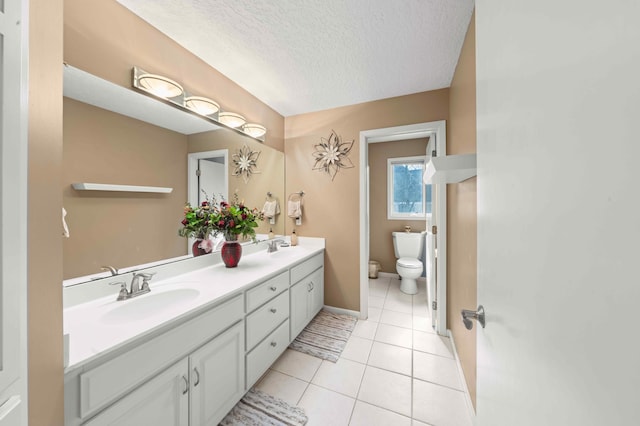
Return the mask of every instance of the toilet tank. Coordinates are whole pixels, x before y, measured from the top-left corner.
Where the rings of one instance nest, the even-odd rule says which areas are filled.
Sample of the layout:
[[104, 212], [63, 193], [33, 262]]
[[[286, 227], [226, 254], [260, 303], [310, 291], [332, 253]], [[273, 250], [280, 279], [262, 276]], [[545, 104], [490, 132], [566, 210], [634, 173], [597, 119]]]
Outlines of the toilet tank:
[[417, 259], [421, 257], [423, 246], [423, 237], [424, 233], [393, 232], [392, 234], [395, 254], [396, 258], [408, 257]]

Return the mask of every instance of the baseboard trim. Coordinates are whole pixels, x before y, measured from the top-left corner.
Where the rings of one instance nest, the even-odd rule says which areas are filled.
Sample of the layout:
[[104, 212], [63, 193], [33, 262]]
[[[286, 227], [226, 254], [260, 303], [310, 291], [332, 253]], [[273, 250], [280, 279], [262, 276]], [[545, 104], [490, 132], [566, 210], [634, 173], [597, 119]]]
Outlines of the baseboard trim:
[[358, 311], [349, 310], [326, 305], [324, 305], [324, 309], [332, 313], [339, 314], [341, 314], [353, 316], [357, 318], [361, 318], [361, 313]]
[[379, 272], [378, 271], [378, 276], [381, 277], [390, 278], [394, 278], [398, 279], [399, 277], [397, 273]]
[[458, 354], [453, 335], [450, 329], [447, 329], [447, 334], [450, 339], [458, 370], [459, 373], [462, 380], [463, 390], [468, 411], [473, 424], [475, 425], [475, 421], [476, 413], [472, 403], [467, 383], [465, 379], [464, 372], [462, 368], [460, 359]]

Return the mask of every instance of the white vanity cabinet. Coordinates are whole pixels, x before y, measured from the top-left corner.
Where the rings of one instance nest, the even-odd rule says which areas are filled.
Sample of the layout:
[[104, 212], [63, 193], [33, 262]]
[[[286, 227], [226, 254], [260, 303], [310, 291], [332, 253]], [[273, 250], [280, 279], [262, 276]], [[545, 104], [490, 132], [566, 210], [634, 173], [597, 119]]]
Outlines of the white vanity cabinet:
[[294, 340], [295, 338], [322, 308], [324, 303], [324, 261], [323, 254], [321, 253], [298, 265], [291, 269], [291, 278], [292, 286], [290, 290], [291, 303], [290, 301], [290, 339]]
[[104, 426], [108, 425], [129, 426], [151, 425], [158, 426], [189, 426], [187, 425], [215, 426], [244, 394], [244, 332], [244, 324], [240, 322], [184, 359], [170, 367], [114, 404], [85, 424], [87, 426]]
[[[168, 426], [216, 426], [286, 349], [291, 341], [323, 306], [324, 250], [319, 250], [268, 271], [263, 277], [237, 286], [228, 293], [220, 292], [218, 297], [183, 315], [129, 339], [126, 344], [106, 350], [67, 370], [65, 374], [65, 426], [141, 425]], [[212, 276], [204, 285], [217, 285]], [[113, 334], [123, 326], [114, 324]]]

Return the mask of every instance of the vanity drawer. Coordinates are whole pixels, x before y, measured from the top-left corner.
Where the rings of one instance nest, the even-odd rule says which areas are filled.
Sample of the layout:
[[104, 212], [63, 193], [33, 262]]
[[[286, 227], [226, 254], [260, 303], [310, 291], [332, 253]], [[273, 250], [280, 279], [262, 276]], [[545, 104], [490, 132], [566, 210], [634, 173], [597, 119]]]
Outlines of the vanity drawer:
[[172, 329], [163, 334], [132, 349], [80, 375], [80, 417], [85, 418], [93, 414], [106, 405], [137, 386], [183, 356], [205, 343], [215, 336], [243, 318], [243, 295], [238, 295], [191, 320]]
[[248, 390], [286, 349], [289, 342], [289, 320], [287, 320], [282, 324], [263, 341], [247, 355], [246, 360], [247, 371], [246, 373], [247, 387]]
[[246, 311], [250, 312], [263, 304], [289, 287], [289, 279], [288, 272], [284, 272], [247, 291], [246, 296]]
[[289, 317], [289, 291], [287, 290], [268, 302], [263, 306], [248, 316], [246, 320], [246, 347], [248, 351], [286, 319]]
[[311, 258], [296, 266], [290, 269], [291, 279], [291, 284], [294, 284], [308, 275], [320, 267], [324, 264], [324, 253], [319, 253]]

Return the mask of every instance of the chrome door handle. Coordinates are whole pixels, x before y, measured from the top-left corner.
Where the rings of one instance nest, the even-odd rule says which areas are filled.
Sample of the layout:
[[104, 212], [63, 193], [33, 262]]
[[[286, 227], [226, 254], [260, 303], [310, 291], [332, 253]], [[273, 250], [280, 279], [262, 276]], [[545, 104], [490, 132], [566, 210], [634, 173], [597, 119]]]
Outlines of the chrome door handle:
[[275, 308], [271, 308], [270, 311], [272, 313], [276, 313], [277, 311], [277, 309]]
[[269, 344], [273, 347], [276, 347], [277, 346], [277, 342], [273, 341]]
[[277, 289], [278, 288], [274, 286], [270, 286], [269, 288], [270, 290], [275, 292]]
[[464, 325], [467, 330], [472, 330], [473, 326], [471, 319], [474, 319], [479, 322], [483, 329], [485, 327], [486, 323], [484, 307], [482, 305], [478, 305], [477, 311], [468, 310], [464, 309], [461, 312], [462, 318]]

